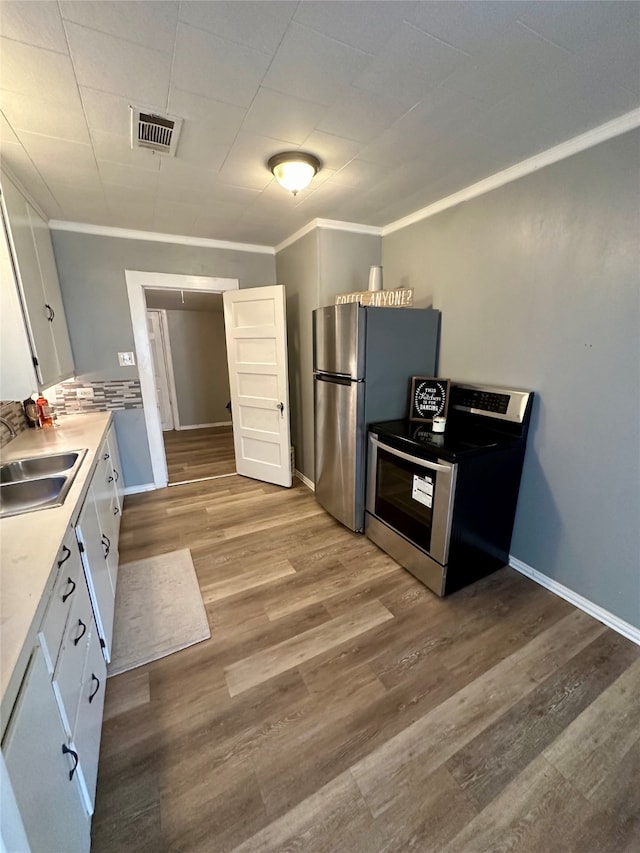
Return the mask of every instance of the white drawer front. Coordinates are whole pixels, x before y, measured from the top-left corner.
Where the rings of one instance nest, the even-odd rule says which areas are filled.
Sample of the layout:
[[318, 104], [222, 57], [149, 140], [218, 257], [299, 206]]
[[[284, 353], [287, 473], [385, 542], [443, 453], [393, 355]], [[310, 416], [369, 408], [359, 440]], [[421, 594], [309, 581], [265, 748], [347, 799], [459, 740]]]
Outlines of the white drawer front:
[[93, 624], [85, 666], [74, 736], [74, 740], [79, 757], [80, 780], [83, 786], [87, 809], [91, 815], [94, 811], [99, 752], [107, 674], [107, 669], [95, 624]]
[[74, 596], [74, 602], [70, 611], [53, 679], [53, 684], [65, 728], [69, 736], [73, 735], [82, 683], [84, 668], [93, 620], [90, 601], [85, 583], [79, 583]]
[[41, 628], [40, 639], [46, 663], [50, 673], [54, 671], [63, 634], [69, 611], [76, 596], [78, 586], [85, 583], [81, 563], [80, 556], [74, 532], [71, 528], [66, 535], [57, 558], [58, 572], [54, 590]]

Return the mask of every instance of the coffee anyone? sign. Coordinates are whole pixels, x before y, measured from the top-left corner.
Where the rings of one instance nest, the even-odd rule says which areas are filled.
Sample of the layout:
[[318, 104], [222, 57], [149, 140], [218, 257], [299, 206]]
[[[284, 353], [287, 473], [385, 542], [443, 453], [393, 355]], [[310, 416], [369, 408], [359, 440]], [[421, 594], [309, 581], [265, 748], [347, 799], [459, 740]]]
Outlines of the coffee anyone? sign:
[[336, 295], [336, 304], [341, 304], [357, 302], [365, 306], [388, 307], [409, 307], [413, 306], [413, 289], [398, 289], [394, 290], [365, 291]]

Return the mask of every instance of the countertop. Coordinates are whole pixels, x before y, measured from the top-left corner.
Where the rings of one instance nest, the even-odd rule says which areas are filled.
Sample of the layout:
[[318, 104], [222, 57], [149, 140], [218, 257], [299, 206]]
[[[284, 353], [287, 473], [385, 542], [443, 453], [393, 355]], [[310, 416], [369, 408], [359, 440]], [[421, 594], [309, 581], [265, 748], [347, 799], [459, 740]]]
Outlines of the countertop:
[[1, 454], [3, 463], [18, 458], [44, 455], [87, 448], [87, 453], [62, 506], [37, 511], [0, 519], [0, 718], [3, 732], [14, 703], [56, 579], [55, 563], [63, 538], [76, 521], [98, 460], [97, 455], [112, 420], [111, 413], [100, 413], [60, 416], [55, 428], [25, 430], [3, 448]]

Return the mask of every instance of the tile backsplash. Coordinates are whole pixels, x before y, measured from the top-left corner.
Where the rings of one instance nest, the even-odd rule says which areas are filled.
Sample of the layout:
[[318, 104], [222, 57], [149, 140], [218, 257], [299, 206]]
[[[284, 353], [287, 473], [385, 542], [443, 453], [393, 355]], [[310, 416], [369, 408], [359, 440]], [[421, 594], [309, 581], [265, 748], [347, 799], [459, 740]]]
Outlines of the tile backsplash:
[[[0, 401], [0, 416], [7, 419], [12, 425], [18, 434], [28, 428], [27, 422], [22, 405], [19, 401]], [[12, 439], [10, 432], [5, 424], [0, 424], [0, 448], [9, 443]]]
[[[48, 399], [58, 415], [103, 411], [112, 411], [143, 408], [142, 398], [139, 380], [114, 380], [89, 382], [75, 379], [63, 383], [47, 390]], [[22, 404], [17, 401], [0, 401], [0, 415], [10, 422], [18, 434], [29, 428]], [[5, 446], [13, 439], [6, 425], [0, 424], [0, 447]], [[90, 389], [94, 392], [92, 398], [77, 397], [77, 389]]]
[[[140, 384], [139, 379], [123, 380], [85, 381], [81, 379], [73, 379], [60, 384], [49, 390], [51, 404], [55, 406], [56, 412], [60, 415], [102, 411], [112, 411], [143, 408]], [[90, 389], [93, 393], [93, 397], [88, 398], [77, 395], [78, 390]]]

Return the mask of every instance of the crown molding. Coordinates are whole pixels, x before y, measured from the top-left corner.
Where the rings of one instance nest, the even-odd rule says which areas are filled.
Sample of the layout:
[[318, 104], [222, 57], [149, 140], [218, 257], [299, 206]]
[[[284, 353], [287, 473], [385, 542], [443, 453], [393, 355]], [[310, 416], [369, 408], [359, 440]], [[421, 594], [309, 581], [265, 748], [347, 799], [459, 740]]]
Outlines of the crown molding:
[[50, 220], [48, 224], [51, 229], [55, 230], [134, 240], [177, 244], [194, 247], [215, 248], [230, 250], [275, 255], [274, 247], [257, 244], [247, 244], [206, 238], [202, 238], [112, 227], [56, 220]]
[[3, 160], [0, 167], [0, 172], [3, 172], [14, 184], [29, 203], [36, 211], [43, 220], [47, 222], [48, 218], [39, 204], [21, 181], [15, 174], [9, 166]]
[[294, 243], [310, 232], [316, 229], [332, 230], [382, 237], [382, 229], [377, 226], [371, 226], [357, 223], [326, 219], [316, 218], [274, 247], [276, 254]]
[[574, 155], [640, 126], [640, 109], [635, 109], [582, 134], [486, 178], [415, 212], [381, 227], [321, 218], [314, 219], [274, 247], [258, 244], [246, 244], [207, 238], [201, 238], [54, 220], [48, 222], [50, 229], [138, 240], [275, 255], [316, 229], [332, 230], [383, 237], [437, 214], [445, 210], [489, 192], [545, 167]]
[[398, 220], [388, 224], [381, 229], [384, 237], [468, 200], [477, 197], [534, 172], [544, 167], [560, 161], [640, 126], [640, 109], [636, 109], [582, 134], [510, 167]]

